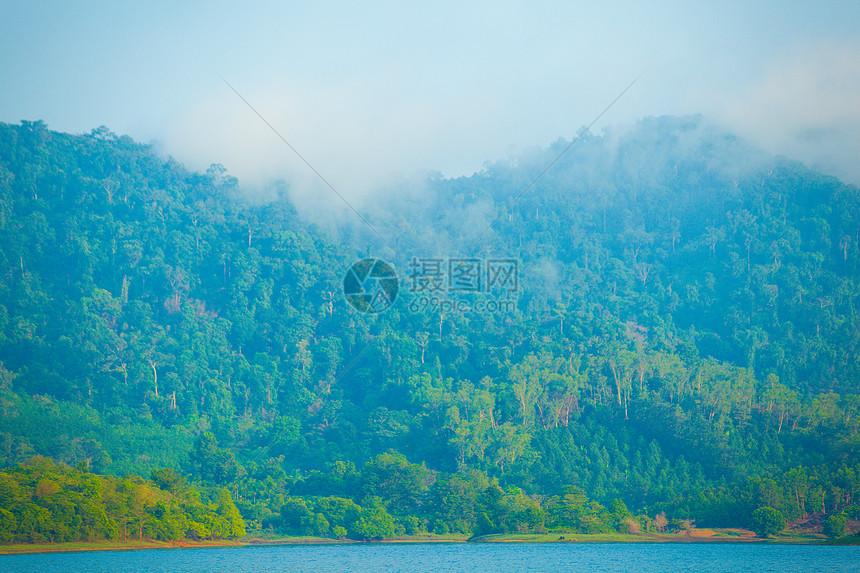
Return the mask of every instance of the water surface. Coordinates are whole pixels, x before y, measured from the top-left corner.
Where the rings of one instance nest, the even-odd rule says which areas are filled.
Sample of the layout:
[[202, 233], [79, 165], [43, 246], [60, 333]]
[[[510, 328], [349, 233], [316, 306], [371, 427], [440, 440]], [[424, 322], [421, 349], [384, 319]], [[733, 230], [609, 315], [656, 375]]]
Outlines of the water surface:
[[389, 544], [257, 546], [222, 548], [83, 552], [0, 556], [0, 572], [69, 573], [75, 571], [94, 573], [138, 572], [161, 573], [235, 572], [240, 573], [310, 572], [445, 571], [506, 571], [517, 572], [536, 571], [672, 573], [676, 572], [715, 573], [746, 571], [784, 573], [790, 571], [839, 573], [860, 571], [860, 546], [811, 546], [760, 544], [621, 543], [555, 544], [513, 544]]

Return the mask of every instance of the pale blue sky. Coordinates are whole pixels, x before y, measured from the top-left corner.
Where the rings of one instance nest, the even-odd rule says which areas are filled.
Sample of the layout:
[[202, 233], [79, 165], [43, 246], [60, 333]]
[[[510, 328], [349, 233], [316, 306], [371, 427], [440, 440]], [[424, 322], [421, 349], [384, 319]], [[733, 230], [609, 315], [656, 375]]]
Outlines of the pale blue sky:
[[273, 177], [303, 178], [308, 171], [221, 81], [222, 75], [345, 194], [373, 186], [391, 172], [409, 173], [421, 169], [438, 170], [449, 176], [467, 174], [518, 149], [571, 137], [638, 75], [643, 77], [594, 128], [627, 123], [648, 115], [700, 113], [773, 152], [797, 158], [860, 184], [860, 4], [856, 1], [789, 2], [576, 2], [314, 2], [214, 2], [0, 1], [0, 122], [42, 119], [53, 129], [81, 134], [101, 125], [150, 143], [197, 170], [218, 161], [243, 180], [256, 184]]

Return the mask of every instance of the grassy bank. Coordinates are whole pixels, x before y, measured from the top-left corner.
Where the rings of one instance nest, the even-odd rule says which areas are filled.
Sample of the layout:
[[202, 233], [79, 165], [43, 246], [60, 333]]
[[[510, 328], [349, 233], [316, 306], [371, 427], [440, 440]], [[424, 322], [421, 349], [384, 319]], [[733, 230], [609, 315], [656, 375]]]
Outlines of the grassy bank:
[[[247, 536], [238, 540], [190, 541], [185, 540], [172, 542], [127, 540], [119, 541], [70, 542], [66, 543], [0, 545], [0, 555], [9, 554], [87, 551], [127, 550], [185, 548], [225, 547], [255, 545], [301, 545], [324, 544], [346, 544], [361, 543], [361, 541], [346, 539], [339, 539], [305, 536], [274, 536], [253, 532]], [[467, 541], [468, 536], [461, 534], [438, 535], [426, 533], [416, 535], [391, 538], [378, 541], [382, 543], [462, 543]]]
[[860, 533], [855, 534], [839, 538], [835, 540], [828, 542], [836, 545], [860, 545]]
[[[830, 543], [852, 545], [860, 545], [860, 537], [855, 535], [828, 541], [817, 535], [806, 535], [788, 534], [762, 539], [745, 530], [694, 530], [689, 534], [633, 534], [611, 533], [584, 534], [574, 533], [518, 534], [493, 534], [470, 538], [464, 534], [437, 535], [428, 533], [384, 539], [374, 542], [389, 544], [412, 543], [597, 543], [687, 542], [691, 543], [742, 542], [810, 544]], [[124, 541], [74, 542], [67, 543], [0, 545], [0, 554], [44, 553], [51, 552], [159, 549], [226, 547], [257, 545], [277, 545], [354, 544], [363, 542], [357, 540], [302, 536], [274, 536], [259, 532], [253, 532], [240, 540], [184, 541], [169, 542], [128, 540]]]
[[472, 538], [471, 542], [492, 543], [533, 543], [578, 542], [636, 542], [653, 540], [648, 536], [614, 533], [586, 534], [551, 533], [545, 534], [491, 534]]
[[741, 536], [718, 532], [711, 532], [707, 535], [681, 534], [640, 534], [606, 533], [583, 534], [579, 533], [556, 533], [541, 534], [494, 534], [471, 538], [471, 542], [496, 543], [629, 543], [654, 542], [690, 542], [694, 543], [726, 541], [756, 541], [755, 536]]
[[156, 549], [193, 548], [216, 547], [228, 547], [245, 545], [243, 541], [222, 540], [200, 541], [191, 541], [185, 540], [172, 542], [124, 540], [125, 541], [111, 540], [109, 541], [73, 542], [42, 544], [28, 544], [0, 545], [0, 554], [44, 553], [51, 552], [94, 551], [125, 550]]
[[818, 534], [799, 534], [788, 532], [764, 539], [749, 531], [733, 529], [717, 529], [713, 530], [693, 530], [689, 533], [669, 534], [635, 534], [609, 533], [587, 534], [550, 533], [544, 534], [494, 534], [471, 538], [470, 542], [491, 543], [607, 543], [615, 542], [620, 543], [660, 542], [679, 543], [758, 543], [803, 544], [813, 545], [826, 543], [852, 545], [860, 544], [860, 536], [847, 536], [834, 541], [829, 540]]
[[[256, 545], [277, 545], [300, 544], [339, 544], [360, 543], [364, 541], [343, 538], [339, 539], [303, 536], [276, 536], [253, 533], [244, 539], [247, 544]], [[462, 543], [468, 540], [469, 536], [465, 534], [454, 534], [438, 535], [430, 533], [407, 535], [384, 539], [372, 542], [387, 543]]]

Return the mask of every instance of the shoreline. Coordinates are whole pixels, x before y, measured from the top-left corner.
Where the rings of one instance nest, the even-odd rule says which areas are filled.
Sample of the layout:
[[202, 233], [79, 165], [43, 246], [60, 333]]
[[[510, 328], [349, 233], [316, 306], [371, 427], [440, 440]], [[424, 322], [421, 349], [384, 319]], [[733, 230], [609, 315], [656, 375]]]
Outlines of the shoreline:
[[38, 553], [76, 552], [105, 551], [124, 551], [158, 549], [190, 549], [243, 546], [248, 544], [238, 540], [215, 540], [193, 541], [187, 540], [167, 541], [145, 540], [123, 540], [121, 541], [88, 541], [32, 544], [22, 544], [0, 545], [0, 555], [8, 555]]
[[[763, 539], [751, 533], [740, 535], [719, 534], [707, 536], [663, 534], [622, 534], [618, 533], [574, 534], [561, 533], [541, 534], [492, 534], [476, 537], [465, 535], [438, 535], [426, 534], [368, 541], [314, 537], [285, 537], [268, 539], [257, 537], [246, 537], [238, 540], [180, 541], [173, 542], [137, 540], [81, 542], [71, 542], [48, 544], [26, 544], [0, 545], [0, 555], [41, 553], [100, 551], [126, 551], [156, 549], [193, 549], [274, 545], [335, 545], [358, 544], [438, 544], [461, 543], [561, 543], [568, 544], [601, 543], [766, 543], [806, 545], [846, 544], [846, 541], [824, 539], [816, 537], [785, 536]], [[855, 537], [849, 539], [848, 544], [854, 544]]]

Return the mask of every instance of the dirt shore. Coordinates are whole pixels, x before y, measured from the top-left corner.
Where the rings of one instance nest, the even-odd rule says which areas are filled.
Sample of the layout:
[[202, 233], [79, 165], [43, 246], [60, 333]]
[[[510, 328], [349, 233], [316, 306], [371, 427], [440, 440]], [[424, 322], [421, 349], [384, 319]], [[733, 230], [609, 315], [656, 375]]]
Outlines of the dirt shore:
[[246, 542], [229, 540], [211, 540], [195, 542], [196, 541], [183, 540], [172, 542], [124, 540], [118, 541], [76, 542], [45, 544], [26, 544], [0, 545], [0, 555], [8, 554], [63, 552], [90, 551], [120, 551], [127, 550], [201, 548], [214, 547], [229, 547], [246, 545]]
[[[695, 529], [683, 534], [622, 534], [616, 533], [594, 534], [559, 533], [535, 534], [496, 534], [470, 538], [466, 535], [438, 535], [426, 534], [385, 539], [367, 540], [336, 539], [315, 537], [256, 537], [252, 535], [239, 540], [190, 541], [186, 540], [171, 542], [127, 540], [121, 541], [80, 542], [48, 544], [21, 544], [0, 546], [0, 555], [9, 554], [90, 551], [114, 551], [156, 549], [188, 549], [218, 547], [233, 547], [267, 545], [325, 545], [368, 543], [398, 544], [439, 543], [464, 543], [468, 542], [489, 543], [770, 543], [819, 544], [829, 542], [820, 535], [804, 535], [792, 534], [766, 539], [759, 538], [752, 531], [733, 528], [721, 529]], [[846, 538], [848, 544], [859, 538]]]

